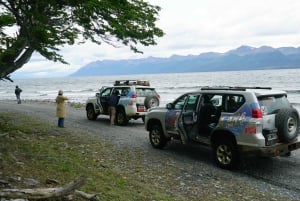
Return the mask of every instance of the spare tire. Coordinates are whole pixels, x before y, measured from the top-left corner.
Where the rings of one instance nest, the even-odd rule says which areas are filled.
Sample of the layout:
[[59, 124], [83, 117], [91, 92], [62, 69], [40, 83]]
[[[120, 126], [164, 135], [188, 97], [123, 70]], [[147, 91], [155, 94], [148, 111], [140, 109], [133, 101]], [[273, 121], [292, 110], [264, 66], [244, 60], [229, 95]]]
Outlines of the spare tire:
[[159, 106], [159, 99], [155, 96], [149, 96], [145, 98], [144, 104], [147, 110], [148, 109], [154, 107]]
[[281, 143], [282, 142], [289, 142], [296, 138], [298, 134], [299, 128], [299, 118], [298, 113], [296, 109], [288, 108], [284, 108], [280, 110], [279, 111], [276, 115], [275, 120], [275, 125], [278, 130], [278, 137]]

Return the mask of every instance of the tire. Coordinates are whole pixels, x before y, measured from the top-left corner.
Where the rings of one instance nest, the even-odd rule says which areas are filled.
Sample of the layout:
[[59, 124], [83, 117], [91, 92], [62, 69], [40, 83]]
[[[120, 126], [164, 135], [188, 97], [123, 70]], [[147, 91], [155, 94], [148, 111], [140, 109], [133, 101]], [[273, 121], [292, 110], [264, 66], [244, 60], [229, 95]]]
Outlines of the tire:
[[96, 120], [98, 115], [96, 114], [92, 105], [88, 105], [86, 109], [86, 113], [88, 121], [89, 120]]
[[166, 144], [168, 140], [167, 139], [164, 135], [164, 134], [160, 125], [156, 124], [152, 125], [149, 132], [149, 137], [151, 145], [155, 148], [162, 149]]
[[118, 111], [117, 109], [116, 120], [117, 125], [119, 125], [123, 126], [127, 125], [129, 120], [128, 120], [125, 112], [124, 109], [119, 109]]
[[145, 98], [144, 104], [147, 110], [148, 109], [154, 107], [159, 106], [159, 99], [155, 96], [149, 96]]
[[218, 139], [213, 145], [213, 154], [214, 160], [216, 163], [216, 165], [223, 169], [227, 169], [230, 170], [236, 168], [239, 162], [239, 155], [237, 150], [237, 146], [231, 140], [223, 139]]
[[289, 142], [296, 138], [298, 134], [299, 130], [299, 118], [298, 114], [296, 110], [291, 108], [284, 108], [280, 110], [279, 111], [275, 118], [275, 125], [278, 130], [278, 137], [281, 143], [282, 142]]

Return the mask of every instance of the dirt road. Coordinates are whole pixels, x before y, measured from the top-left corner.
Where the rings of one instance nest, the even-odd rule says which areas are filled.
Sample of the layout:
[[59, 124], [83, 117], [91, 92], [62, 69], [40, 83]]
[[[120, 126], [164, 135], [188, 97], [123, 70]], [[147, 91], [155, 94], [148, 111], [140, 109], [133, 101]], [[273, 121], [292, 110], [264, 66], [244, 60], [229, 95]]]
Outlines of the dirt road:
[[[84, 107], [77, 109], [68, 105], [67, 116], [65, 123], [66, 129], [71, 129], [73, 133], [78, 129], [84, 130], [93, 135], [99, 135], [113, 144], [121, 148], [129, 148], [141, 150], [152, 158], [158, 158], [159, 160], [150, 162], [159, 164], [162, 160], [172, 161], [172, 165], [177, 166], [183, 174], [178, 176], [184, 186], [196, 186], [201, 182], [229, 181], [233, 179], [237, 179], [242, 180], [249, 184], [254, 189], [263, 192], [271, 192], [273, 196], [285, 197], [289, 200], [300, 200], [300, 150], [293, 152], [291, 157], [262, 158], [252, 157], [243, 158], [241, 167], [235, 171], [226, 171], [217, 167], [212, 163], [210, 149], [197, 146], [184, 146], [178, 142], [172, 142], [163, 150], [157, 150], [152, 148], [148, 139], [148, 134], [145, 130], [142, 120], [131, 120], [127, 126], [123, 127], [109, 125], [109, 120], [107, 116], [101, 116], [95, 121], [91, 121], [87, 120]], [[21, 104], [11, 101], [0, 101], [0, 112], [11, 112], [31, 115], [35, 116], [56, 126], [58, 121], [55, 115], [55, 103], [25, 102]], [[282, 198], [277, 200], [283, 200]]]

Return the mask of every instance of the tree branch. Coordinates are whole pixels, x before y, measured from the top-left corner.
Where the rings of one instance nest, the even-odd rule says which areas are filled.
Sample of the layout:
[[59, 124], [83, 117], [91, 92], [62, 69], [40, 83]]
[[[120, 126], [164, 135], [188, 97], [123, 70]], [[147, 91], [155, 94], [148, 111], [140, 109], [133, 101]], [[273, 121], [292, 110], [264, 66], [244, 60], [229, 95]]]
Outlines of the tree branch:
[[64, 186], [55, 188], [46, 188], [26, 189], [1, 189], [0, 192], [0, 197], [3, 198], [14, 199], [18, 198], [35, 199], [39, 199], [54, 198], [66, 196], [84, 184], [84, 178], [80, 177], [77, 181], [73, 181], [69, 183]]

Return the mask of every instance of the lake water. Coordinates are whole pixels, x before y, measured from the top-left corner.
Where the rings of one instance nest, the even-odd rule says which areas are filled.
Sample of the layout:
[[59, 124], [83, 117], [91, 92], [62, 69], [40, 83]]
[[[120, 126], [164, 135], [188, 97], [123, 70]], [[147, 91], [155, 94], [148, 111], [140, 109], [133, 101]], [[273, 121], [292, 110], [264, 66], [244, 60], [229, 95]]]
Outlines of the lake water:
[[53, 103], [58, 91], [60, 89], [64, 90], [64, 95], [68, 97], [70, 102], [85, 103], [88, 97], [94, 96], [95, 93], [103, 86], [111, 86], [116, 79], [134, 79], [149, 80], [151, 85], [156, 88], [161, 97], [161, 105], [165, 105], [166, 103], [170, 102], [183, 93], [199, 89], [204, 86], [250, 86], [271, 87], [275, 89], [287, 91], [289, 100], [296, 105], [300, 105], [300, 69], [285, 69], [281, 70], [266, 70], [244, 71], [209, 72], [184, 73], [162, 74], [132, 75], [105, 76], [83, 77], [73, 77], [38, 79], [30, 79], [16, 80], [12, 83], [7, 81], [0, 81], [0, 100], [15, 100], [14, 88], [17, 84], [23, 91], [20, 98], [24, 101], [28, 100], [53, 101]]

